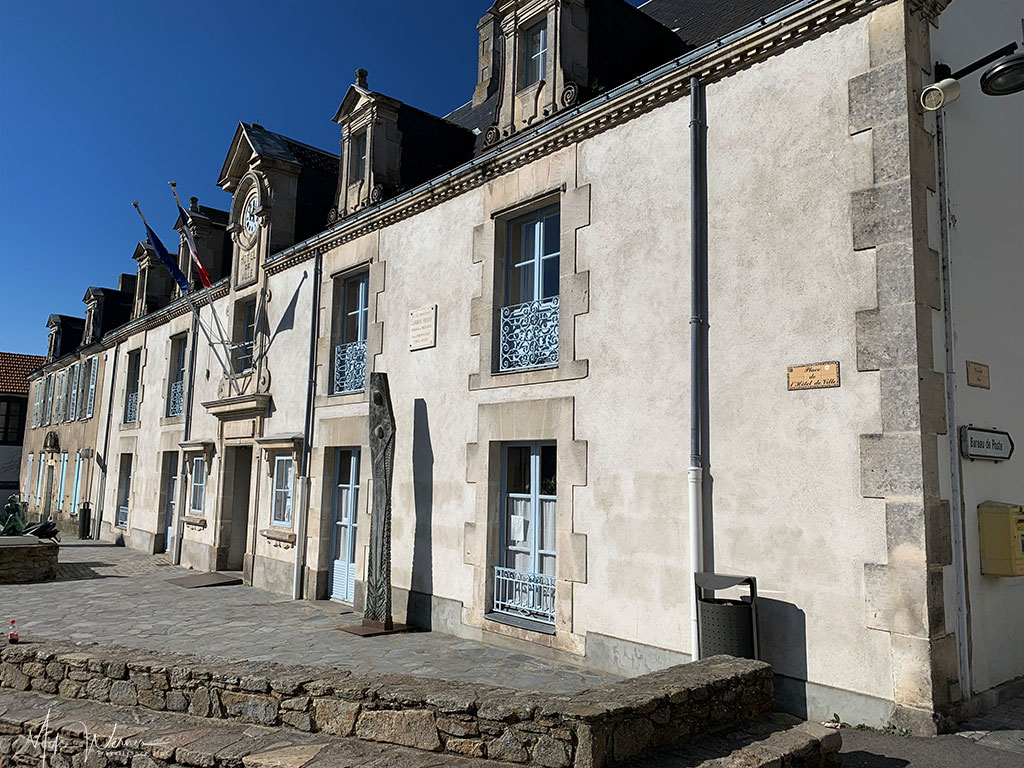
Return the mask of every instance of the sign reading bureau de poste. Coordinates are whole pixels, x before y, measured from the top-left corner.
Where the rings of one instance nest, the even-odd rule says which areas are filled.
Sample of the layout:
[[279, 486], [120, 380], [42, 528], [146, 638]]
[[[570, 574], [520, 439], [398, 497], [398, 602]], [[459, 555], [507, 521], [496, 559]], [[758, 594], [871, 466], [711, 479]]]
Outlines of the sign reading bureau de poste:
[[1006, 461], [1012, 456], [1014, 449], [1014, 444], [1009, 433], [1004, 431], [965, 426], [960, 428], [960, 439], [961, 453], [965, 458], [995, 461]]
[[788, 390], [793, 391], [813, 389], [834, 388], [841, 387], [839, 361], [831, 361], [819, 363], [789, 366], [787, 370], [788, 384]]
[[410, 350], [420, 350], [434, 347], [436, 343], [436, 321], [437, 305], [433, 304], [426, 307], [411, 310], [409, 314], [410, 325], [409, 346]]

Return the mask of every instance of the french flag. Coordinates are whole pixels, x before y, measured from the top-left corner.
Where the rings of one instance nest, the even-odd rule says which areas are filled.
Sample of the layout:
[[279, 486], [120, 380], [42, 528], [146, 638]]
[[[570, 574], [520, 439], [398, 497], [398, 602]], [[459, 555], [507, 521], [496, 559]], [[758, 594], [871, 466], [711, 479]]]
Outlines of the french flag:
[[211, 288], [211, 282], [206, 270], [199, 259], [196, 245], [190, 228], [191, 218], [178, 201], [177, 205], [183, 226], [182, 228], [193, 261], [195, 265], [201, 282], [204, 288]]

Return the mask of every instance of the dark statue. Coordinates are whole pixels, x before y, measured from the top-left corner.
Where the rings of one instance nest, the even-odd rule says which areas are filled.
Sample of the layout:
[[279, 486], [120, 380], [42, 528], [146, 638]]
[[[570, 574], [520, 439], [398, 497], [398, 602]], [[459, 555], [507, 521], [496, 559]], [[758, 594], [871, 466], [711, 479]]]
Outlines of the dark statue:
[[21, 503], [19, 495], [16, 493], [10, 495], [6, 505], [0, 512], [0, 535], [10, 535], [14, 536], [23, 534], [25, 529], [27, 520], [25, 512], [25, 505]]
[[387, 631], [393, 630], [391, 583], [391, 506], [395, 443], [395, 421], [386, 373], [372, 372], [370, 376], [369, 421], [369, 444], [372, 468], [373, 495], [364, 623], [376, 625]]

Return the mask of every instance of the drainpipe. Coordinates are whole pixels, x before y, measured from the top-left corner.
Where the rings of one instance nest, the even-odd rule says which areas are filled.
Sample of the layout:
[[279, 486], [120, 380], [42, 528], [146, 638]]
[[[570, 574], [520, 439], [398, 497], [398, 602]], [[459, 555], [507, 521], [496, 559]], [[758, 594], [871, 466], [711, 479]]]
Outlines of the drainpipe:
[[968, 700], [972, 696], [967, 611], [967, 597], [964, 543], [964, 516], [962, 504], [961, 456], [959, 451], [955, 393], [956, 386], [953, 325], [951, 297], [950, 250], [950, 221], [946, 159], [945, 119], [943, 111], [939, 109], [936, 120], [936, 138], [938, 162], [938, 178], [940, 205], [942, 286], [946, 357], [945, 379], [947, 430], [949, 445], [951, 480], [952, 556], [955, 575], [954, 587], [957, 616], [957, 639], [962, 700]]
[[[174, 539], [172, 551], [172, 565], [180, 565], [184, 524], [183, 520], [184, 514], [183, 502], [187, 502], [188, 497], [187, 486], [186, 456], [184, 451], [180, 449], [178, 459], [178, 470], [179, 476], [176, 487]], [[198, 309], [193, 313], [190, 340], [190, 347], [188, 377], [188, 394], [185, 400], [185, 409], [183, 431], [183, 442], [188, 442], [191, 437], [191, 431], [194, 395], [195, 371], [198, 347], [197, 341], [198, 321]], [[212, 295], [209, 299], [210, 310], [214, 312]]]
[[[117, 342], [114, 349], [114, 357], [110, 379], [110, 390], [108, 394], [108, 408], [105, 432], [105, 443], [97, 503], [97, 509], [93, 523], [93, 540], [97, 542], [100, 538], [101, 525], [104, 510], [105, 492], [105, 486], [109, 468], [109, 453], [110, 435], [118, 359], [121, 342]], [[97, 465], [99, 460], [97, 456]]]
[[706, 138], [704, 88], [695, 75], [690, 81], [691, 115], [691, 187], [690, 191], [691, 211], [691, 230], [690, 411], [691, 453], [687, 476], [688, 481], [690, 566], [689, 580], [692, 660], [700, 659], [696, 586], [694, 576], [703, 569], [703, 454], [701, 409], [703, 376], [702, 367], [702, 338], [705, 321], [703, 315], [704, 279], [707, 247], [706, 186], [705, 164]]
[[320, 334], [320, 305], [322, 257], [321, 251], [317, 249], [314, 255], [314, 262], [312, 288], [312, 311], [310, 323], [310, 340], [308, 378], [304, 429], [299, 479], [300, 502], [297, 506], [299, 511], [298, 528], [293, 588], [293, 599], [302, 599], [302, 576], [305, 562], [306, 548], [306, 537], [310, 499], [311, 484], [309, 474], [311, 455], [311, 439], [313, 430], [314, 401], [316, 390], [316, 355], [318, 339]]

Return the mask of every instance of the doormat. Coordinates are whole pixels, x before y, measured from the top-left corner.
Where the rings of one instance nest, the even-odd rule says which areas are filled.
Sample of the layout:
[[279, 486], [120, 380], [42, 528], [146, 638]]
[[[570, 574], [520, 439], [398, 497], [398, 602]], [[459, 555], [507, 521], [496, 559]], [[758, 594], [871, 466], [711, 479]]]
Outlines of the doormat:
[[243, 584], [243, 580], [239, 577], [216, 572], [210, 573], [199, 573], [167, 580], [168, 583], [188, 589], [195, 588], [225, 586]]

